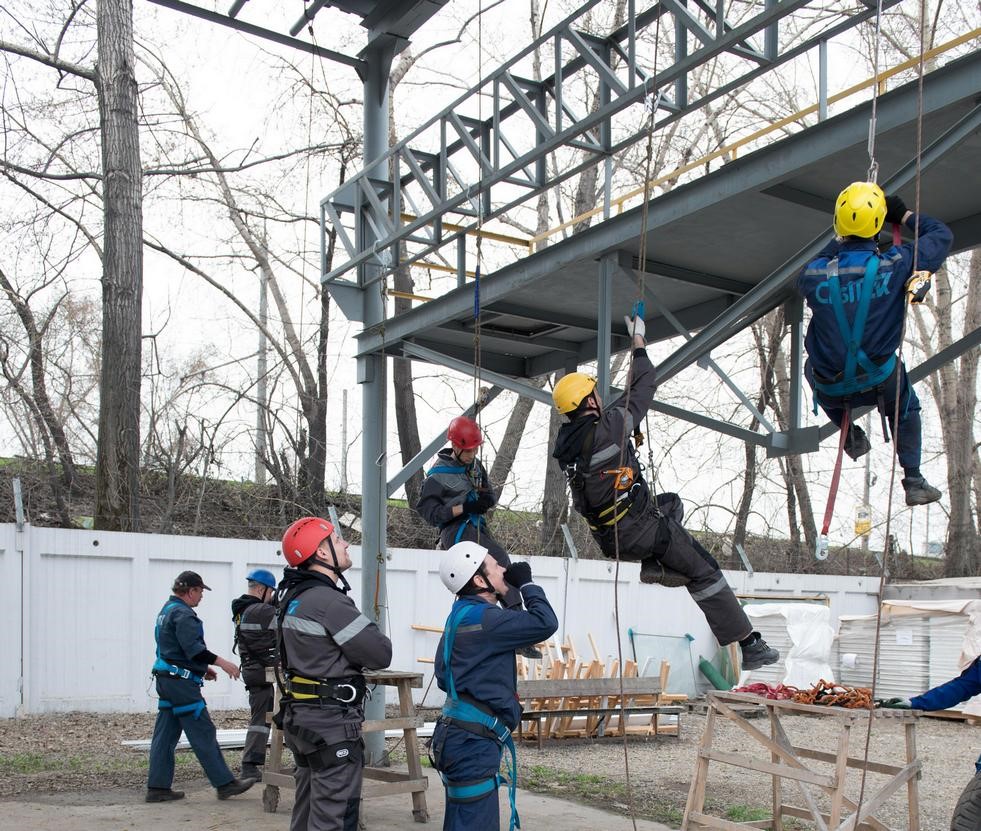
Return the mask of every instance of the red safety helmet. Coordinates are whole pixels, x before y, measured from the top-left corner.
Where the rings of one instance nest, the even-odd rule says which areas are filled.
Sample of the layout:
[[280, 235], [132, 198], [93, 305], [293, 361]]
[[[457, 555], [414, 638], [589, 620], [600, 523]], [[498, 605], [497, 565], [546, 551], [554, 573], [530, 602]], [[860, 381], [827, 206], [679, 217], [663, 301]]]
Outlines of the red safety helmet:
[[448, 439], [454, 446], [466, 450], [473, 450], [480, 446], [483, 440], [480, 428], [476, 421], [465, 416], [458, 416], [451, 420], [447, 432]]
[[322, 518], [309, 516], [298, 519], [289, 526], [283, 536], [282, 543], [282, 553], [289, 565], [295, 567], [312, 557], [322, 542], [334, 533], [334, 527], [332, 523]]

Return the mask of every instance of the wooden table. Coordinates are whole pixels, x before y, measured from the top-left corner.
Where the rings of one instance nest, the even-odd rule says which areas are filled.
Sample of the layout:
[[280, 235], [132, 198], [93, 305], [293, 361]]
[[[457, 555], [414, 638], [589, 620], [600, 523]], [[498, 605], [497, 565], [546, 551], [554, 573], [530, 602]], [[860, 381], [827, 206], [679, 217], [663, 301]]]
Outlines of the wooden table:
[[[811, 821], [819, 831], [893, 831], [874, 815], [887, 799], [905, 785], [907, 791], [909, 831], [920, 831], [918, 792], [921, 764], [917, 757], [915, 729], [919, 711], [885, 709], [857, 710], [764, 699], [751, 693], [709, 692], [705, 730], [699, 745], [696, 772], [691, 785], [681, 831], [704, 828], [737, 830], [749, 827], [783, 829], [783, 817], [796, 817]], [[710, 761], [761, 772], [772, 777], [772, 817], [768, 820], [739, 823], [703, 813]], [[898, 764], [889, 764], [848, 755], [851, 729], [859, 725], [858, 746], [861, 754], [869, 717], [884, 724], [899, 724], [905, 732], [904, 759]], [[835, 751], [794, 746], [780, 722], [781, 716], [801, 714], [837, 719], [840, 723], [840, 734]], [[716, 717], [723, 717], [734, 723], [752, 739], [742, 753], [723, 752], [712, 748]], [[848, 768], [880, 775], [866, 778], [861, 810], [845, 793]], [[754, 704], [766, 709], [770, 727], [769, 735], [745, 719], [732, 705]], [[784, 802], [781, 781], [793, 781], [807, 807], [794, 806]], [[805, 763], [805, 759], [831, 764], [831, 772]], [[754, 743], [765, 758], [749, 755]], [[816, 797], [822, 795], [826, 805], [820, 805]]]
[[[362, 799], [401, 793], [411, 793], [413, 818], [417, 822], [428, 822], [429, 817], [425, 794], [429, 781], [423, 772], [418, 752], [417, 729], [423, 726], [423, 717], [416, 715], [411, 689], [422, 687], [422, 674], [389, 670], [364, 672], [368, 686], [397, 686], [399, 701], [399, 717], [393, 719], [367, 720], [363, 723], [362, 732], [371, 732], [402, 729], [409, 773], [399, 773], [383, 767], [365, 767], [364, 772], [365, 782], [362, 791]], [[282, 760], [284, 744], [282, 732], [271, 722], [270, 747], [261, 781], [265, 786], [262, 799], [265, 813], [274, 813], [278, 807], [280, 787], [295, 788], [295, 781], [291, 772], [284, 772]], [[267, 679], [273, 683], [275, 691], [274, 712], [279, 710], [280, 692], [272, 670], [267, 670]]]

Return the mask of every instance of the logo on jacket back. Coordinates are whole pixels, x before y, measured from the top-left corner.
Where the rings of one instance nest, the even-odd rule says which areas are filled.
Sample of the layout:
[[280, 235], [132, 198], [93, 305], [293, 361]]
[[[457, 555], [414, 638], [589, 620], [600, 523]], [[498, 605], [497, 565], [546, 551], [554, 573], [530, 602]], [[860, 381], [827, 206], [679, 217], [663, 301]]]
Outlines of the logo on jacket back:
[[[859, 279], [840, 286], [840, 298], [843, 305], [857, 304], [861, 297], [863, 281]], [[890, 273], [878, 273], [874, 281], [872, 291], [872, 299], [887, 296]], [[830, 304], [830, 282], [826, 280], [818, 284], [814, 291], [815, 300], [819, 303]]]
[[293, 599], [288, 605], [287, 609], [286, 614], [291, 615], [295, 614], [297, 609], [300, 604], [300, 599]]

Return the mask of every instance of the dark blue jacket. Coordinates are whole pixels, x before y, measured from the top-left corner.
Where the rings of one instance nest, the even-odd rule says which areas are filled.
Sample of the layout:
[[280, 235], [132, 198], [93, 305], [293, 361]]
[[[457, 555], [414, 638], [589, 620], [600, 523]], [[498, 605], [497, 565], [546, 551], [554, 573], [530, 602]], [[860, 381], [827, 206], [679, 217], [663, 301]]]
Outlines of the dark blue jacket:
[[957, 677], [918, 696], [911, 698], [910, 703], [914, 709], [933, 711], [946, 709], [981, 693], [981, 657], [978, 657]]
[[158, 615], [155, 631], [157, 640], [158, 654], [164, 661], [189, 670], [198, 675], [203, 675], [208, 669], [209, 665], [207, 657], [213, 655], [206, 648], [203, 633], [203, 624], [192, 608], [177, 596], [171, 596]]
[[[517, 728], [522, 709], [516, 695], [516, 665], [514, 652], [518, 648], [541, 642], [551, 636], [558, 629], [558, 621], [541, 587], [529, 582], [520, 589], [526, 609], [506, 609], [474, 597], [459, 598], [454, 605], [454, 611], [462, 604], [472, 608], [457, 629], [451, 659], [453, 677], [458, 696], [467, 696], [485, 706], [511, 730]], [[441, 636], [435, 658], [435, 673], [439, 688], [446, 691], [448, 687], [443, 656], [444, 641]]]
[[[813, 313], [805, 339], [805, 347], [816, 375], [830, 380], [844, 370], [847, 345], [842, 335], [830, 301], [827, 267], [830, 260], [837, 255], [842, 299], [847, 320], [854, 321], [867, 261], [877, 250], [876, 239], [847, 238], [843, 241], [833, 240], [802, 271], [798, 279], [798, 290]], [[913, 270], [914, 245], [910, 242], [897, 247], [893, 246], [879, 256], [880, 263], [861, 343], [862, 350], [873, 360], [886, 358], [899, 349], [905, 306], [905, 284]], [[921, 214], [919, 218], [919, 238], [916, 268], [935, 272], [943, 264], [953, 241], [951, 230], [940, 221]], [[912, 214], [905, 225], [913, 230], [916, 217]]]

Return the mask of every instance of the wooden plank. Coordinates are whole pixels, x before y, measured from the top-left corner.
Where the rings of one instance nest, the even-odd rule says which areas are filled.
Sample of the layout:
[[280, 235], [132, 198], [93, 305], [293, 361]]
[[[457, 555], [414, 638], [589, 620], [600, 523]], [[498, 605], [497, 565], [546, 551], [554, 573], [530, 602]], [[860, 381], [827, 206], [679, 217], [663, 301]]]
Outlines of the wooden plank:
[[444, 627], [439, 627], [417, 624], [411, 624], [410, 627], [413, 630], [434, 633], [442, 634], [444, 631]]
[[705, 750], [700, 753], [711, 760], [755, 771], [779, 776], [797, 781], [801, 781], [827, 788], [832, 787], [833, 777], [808, 770], [777, 763], [763, 761], [739, 754], [712, 750]]
[[874, 814], [898, 788], [907, 783], [910, 778], [916, 776], [919, 772], [921, 767], [918, 760], [905, 766], [901, 772], [883, 786], [875, 796], [862, 805], [860, 811], [853, 815], [840, 826], [841, 831], [853, 831], [857, 822], [861, 821]]
[[[855, 757], [849, 757], [846, 765], [850, 768], [860, 769], [864, 767], [871, 772], [893, 775], [900, 771], [902, 767], [871, 761], [866, 764], [863, 760]], [[837, 754], [791, 745], [791, 749], [796, 755], [815, 760], [833, 763], [837, 762]]]
[[408, 780], [401, 782], [389, 782], [367, 781], [362, 786], [362, 799], [379, 797], [403, 793], [409, 793], [413, 795], [420, 794], [424, 796], [424, 792], [428, 786], [428, 779]]
[[695, 815], [702, 816], [709, 765], [709, 759], [701, 755], [706, 751], [710, 750], [712, 746], [716, 711], [715, 707], [710, 706], [706, 715], [705, 727], [697, 749], [696, 774], [692, 781], [686, 805], [681, 831], [688, 831], [690, 822]]
[[690, 816], [690, 822], [698, 823], [695, 827], [718, 829], [725, 831], [743, 831], [743, 829], [754, 827], [761, 827], [753, 823], [739, 823], [705, 814], [701, 813], [692, 813]]
[[850, 721], [842, 724], [835, 764], [834, 785], [829, 823], [830, 828], [837, 828], [841, 820], [845, 785], [846, 784], [848, 753], [848, 745], [851, 725]]
[[[615, 714], [621, 712], [621, 708], [597, 707], [584, 707], [580, 708], [563, 708], [536, 710], [525, 710], [520, 718], [524, 721], [531, 721], [545, 717], [570, 717], [590, 715], [598, 716]], [[669, 705], [645, 705], [636, 707], [628, 706], [623, 712], [628, 716], [658, 713], [664, 715], [680, 715], [684, 712], [683, 708]]]
[[362, 727], [362, 732], [375, 732], [401, 729], [405, 730], [410, 729], [414, 730], [424, 726], [424, 718], [421, 716], [409, 716], [411, 717], [391, 718], [364, 721]]
[[[590, 678], [572, 679], [551, 679], [518, 681], [517, 692], [519, 699], [534, 698], [554, 698], [600, 696], [620, 696], [621, 678]], [[623, 692], [628, 695], [658, 695], [661, 691], [658, 679], [646, 677], [622, 678]]]
[[413, 778], [408, 773], [396, 771], [390, 768], [382, 767], [368, 766], [364, 768], [364, 778], [385, 782], [402, 782], [407, 781]]
[[[754, 726], [750, 724], [737, 713], [721, 701], [716, 700], [712, 702], [709, 712], [716, 709], [767, 748], [782, 758], [785, 763], [795, 768], [806, 770], [805, 766], [792, 753], [787, 746], [771, 739]], [[778, 723], [778, 729], [782, 730]]]
[[[913, 776], [908, 781], [909, 831], [920, 831], [920, 825], [919, 821], [920, 813], [918, 786], [918, 776]], [[917, 756], [916, 733], [916, 722], [909, 722], [904, 725], [906, 741], [906, 758], [907, 764], [918, 763]]]
[[410, 687], [417, 688], [422, 688], [423, 675], [420, 673], [399, 671], [395, 670], [365, 670], [363, 674], [367, 683], [370, 685], [396, 686], [403, 681], [407, 681]]
[[[812, 813], [809, 810], [795, 806], [789, 805], [785, 805], [783, 809], [785, 814], [811, 821], [813, 821]], [[892, 830], [876, 821], [875, 824], [868, 824], [864, 822], [859, 826], [858, 831], [890, 831]], [[821, 813], [821, 817], [822, 821], [826, 822], [830, 819], [829, 815], [825, 813]]]
[[766, 699], [750, 693], [738, 693], [712, 690], [707, 697], [740, 703], [760, 705], [779, 709], [823, 715], [852, 720], [868, 718], [871, 713], [872, 718], [903, 721], [915, 721], [920, 715], [919, 711], [895, 709], [878, 709], [870, 710], [863, 708], [851, 709], [829, 706], [802, 704], [795, 701]]
[[[817, 827], [818, 831], [828, 831], [828, 827], [822, 817], [820, 808], [806, 783], [797, 780], [795, 784], [810, 810], [810, 819]], [[771, 710], [775, 717], [774, 723], [775, 731], [775, 740], [780, 747], [786, 748], [790, 747], [791, 743], [775, 710]]]

